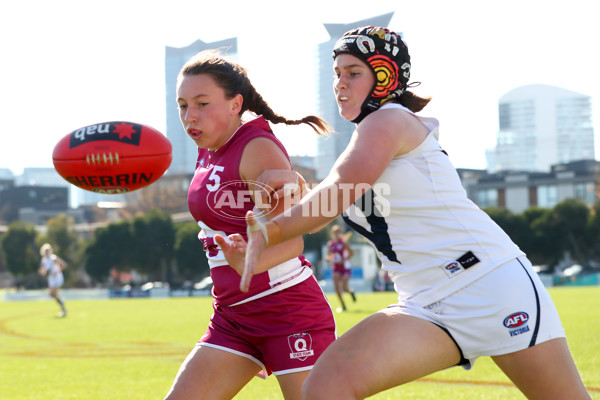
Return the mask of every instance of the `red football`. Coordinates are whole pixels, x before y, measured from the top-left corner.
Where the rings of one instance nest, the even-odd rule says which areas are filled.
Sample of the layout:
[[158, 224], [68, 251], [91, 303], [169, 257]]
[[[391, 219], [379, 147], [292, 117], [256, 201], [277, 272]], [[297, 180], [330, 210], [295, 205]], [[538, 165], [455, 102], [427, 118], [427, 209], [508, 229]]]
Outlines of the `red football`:
[[63, 137], [56, 145], [53, 151], [53, 161], [56, 171], [68, 182], [80, 188], [94, 192], [112, 194], [129, 192], [149, 185], [159, 179], [166, 171], [172, 161], [172, 146], [168, 139], [160, 132], [146, 125], [122, 121], [113, 121], [91, 125], [78, 129]]

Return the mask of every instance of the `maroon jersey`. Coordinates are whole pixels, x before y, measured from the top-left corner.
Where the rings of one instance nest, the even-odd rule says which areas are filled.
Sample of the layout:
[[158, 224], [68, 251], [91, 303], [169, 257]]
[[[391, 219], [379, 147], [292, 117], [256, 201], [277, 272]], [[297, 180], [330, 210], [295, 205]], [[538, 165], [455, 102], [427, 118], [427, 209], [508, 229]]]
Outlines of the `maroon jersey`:
[[331, 240], [329, 243], [329, 250], [333, 256], [333, 262], [334, 266], [344, 267], [344, 254], [345, 248], [343, 238], [338, 240]]
[[265, 272], [254, 276], [248, 292], [243, 294], [239, 289], [241, 277], [233, 268], [229, 267], [222, 253], [213, 238], [217, 233], [225, 237], [234, 233], [242, 234], [246, 239], [246, 227], [245, 216], [247, 212], [255, 207], [248, 185], [240, 178], [239, 167], [244, 149], [249, 142], [257, 138], [266, 138], [274, 142], [290, 160], [284, 147], [274, 135], [267, 121], [261, 116], [242, 125], [222, 147], [215, 151], [200, 149], [195, 173], [188, 191], [188, 206], [192, 215], [202, 229], [199, 236], [209, 261], [213, 283], [213, 293], [216, 303], [224, 305], [233, 305], [263, 297], [301, 282], [313, 274], [307, 266], [311, 266], [302, 256], [287, 261]]

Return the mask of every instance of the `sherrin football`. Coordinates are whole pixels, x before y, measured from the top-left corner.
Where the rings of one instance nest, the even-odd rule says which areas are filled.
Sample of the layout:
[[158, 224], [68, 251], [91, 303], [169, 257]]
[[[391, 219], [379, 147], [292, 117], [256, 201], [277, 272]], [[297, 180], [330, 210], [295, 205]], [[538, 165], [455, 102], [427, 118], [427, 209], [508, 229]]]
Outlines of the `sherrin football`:
[[80, 188], [97, 193], [113, 194], [130, 192], [147, 186], [159, 179], [166, 171], [172, 161], [172, 146], [168, 139], [160, 132], [146, 125], [123, 121], [112, 121], [86, 126], [76, 130], [65, 136], [57, 143], [53, 151], [53, 161], [56, 171], [68, 182]]

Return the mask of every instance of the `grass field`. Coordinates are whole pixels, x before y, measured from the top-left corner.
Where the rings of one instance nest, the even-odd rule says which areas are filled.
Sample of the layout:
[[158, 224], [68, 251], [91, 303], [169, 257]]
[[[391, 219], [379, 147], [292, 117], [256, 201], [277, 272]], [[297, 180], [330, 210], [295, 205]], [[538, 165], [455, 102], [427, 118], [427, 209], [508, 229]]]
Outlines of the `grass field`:
[[[182, 361], [204, 330], [211, 312], [211, 298], [170, 298], [165, 299], [127, 299], [72, 301], [68, 303], [69, 317], [62, 319], [55, 318], [58, 306], [53, 301], [0, 302], [0, 400], [56, 400], [163, 399]], [[600, 399], [600, 287], [564, 287], [549, 290], [560, 312], [570, 346], [585, 383], [594, 399]], [[488, 357], [478, 360], [471, 372], [454, 368], [434, 374], [420, 380], [371, 397], [378, 400], [391, 399], [524, 399]], [[350, 303], [349, 312], [336, 315], [339, 335], [369, 314], [395, 301], [395, 293], [360, 294], [357, 304]], [[235, 397], [239, 400], [266, 400], [282, 398], [275, 378], [271, 377], [265, 381], [255, 378]], [[330, 297], [332, 305], [337, 307], [337, 299]]]

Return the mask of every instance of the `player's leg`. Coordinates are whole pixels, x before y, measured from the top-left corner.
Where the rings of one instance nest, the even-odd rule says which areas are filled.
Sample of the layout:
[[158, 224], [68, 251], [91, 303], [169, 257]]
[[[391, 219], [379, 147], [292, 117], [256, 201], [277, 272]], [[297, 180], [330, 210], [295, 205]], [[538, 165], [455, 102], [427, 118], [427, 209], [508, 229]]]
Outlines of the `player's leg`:
[[193, 399], [214, 400], [232, 399], [261, 369], [259, 365], [248, 358], [226, 351], [206, 346], [196, 346], [190, 353], [183, 363], [165, 400], [189, 400]]
[[345, 312], [346, 308], [345, 303], [342, 296], [342, 276], [341, 274], [337, 272], [333, 272], [332, 274], [332, 278], [334, 283], [335, 290], [338, 298], [341, 304], [341, 307]]
[[453, 340], [441, 328], [430, 322], [419, 318], [386, 310], [382, 310], [360, 322], [331, 344], [316, 362], [303, 387], [304, 398], [310, 400], [326, 399], [331, 400], [341, 399], [345, 400], [362, 399], [388, 389], [419, 378], [434, 372], [457, 364], [461, 360], [460, 352]]
[[59, 293], [60, 283], [53, 282], [49, 287], [49, 293], [52, 298], [57, 302], [61, 309], [61, 311], [58, 316], [62, 317], [66, 316], [67, 312], [64, 302], [59, 295]]
[[343, 290], [351, 295], [353, 302], [356, 302], [356, 296], [354, 290], [353, 290], [349, 287], [349, 283], [351, 274], [349, 273], [345, 273], [343, 276], [342, 285], [343, 283]]
[[257, 346], [262, 355], [265, 364], [277, 379], [283, 395], [286, 400], [301, 399], [301, 389], [304, 381], [317, 360], [331, 343], [335, 341], [337, 337], [335, 320], [332, 309], [317, 280], [312, 276], [301, 283], [284, 290], [273, 296], [278, 298], [269, 300], [270, 296], [257, 300], [258, 306], [271, 311], [264, 321], [263, 330], [269, 335], [262, 334], [261, 339]]
[[279, 384], [285, 400], [301, 400], [301, 389], [304, 382], [310, 371], [304, 371], [288, 374], [278, 375], [277, 378]]
[[568, 399], [572, 400], [591, 399], [585, 388], [569, 350], [566, 340], [562, 338], [557, 338], [514, 353], [491, 357], [494, 361], [522, 392], [529, 399], [551, 400]]

